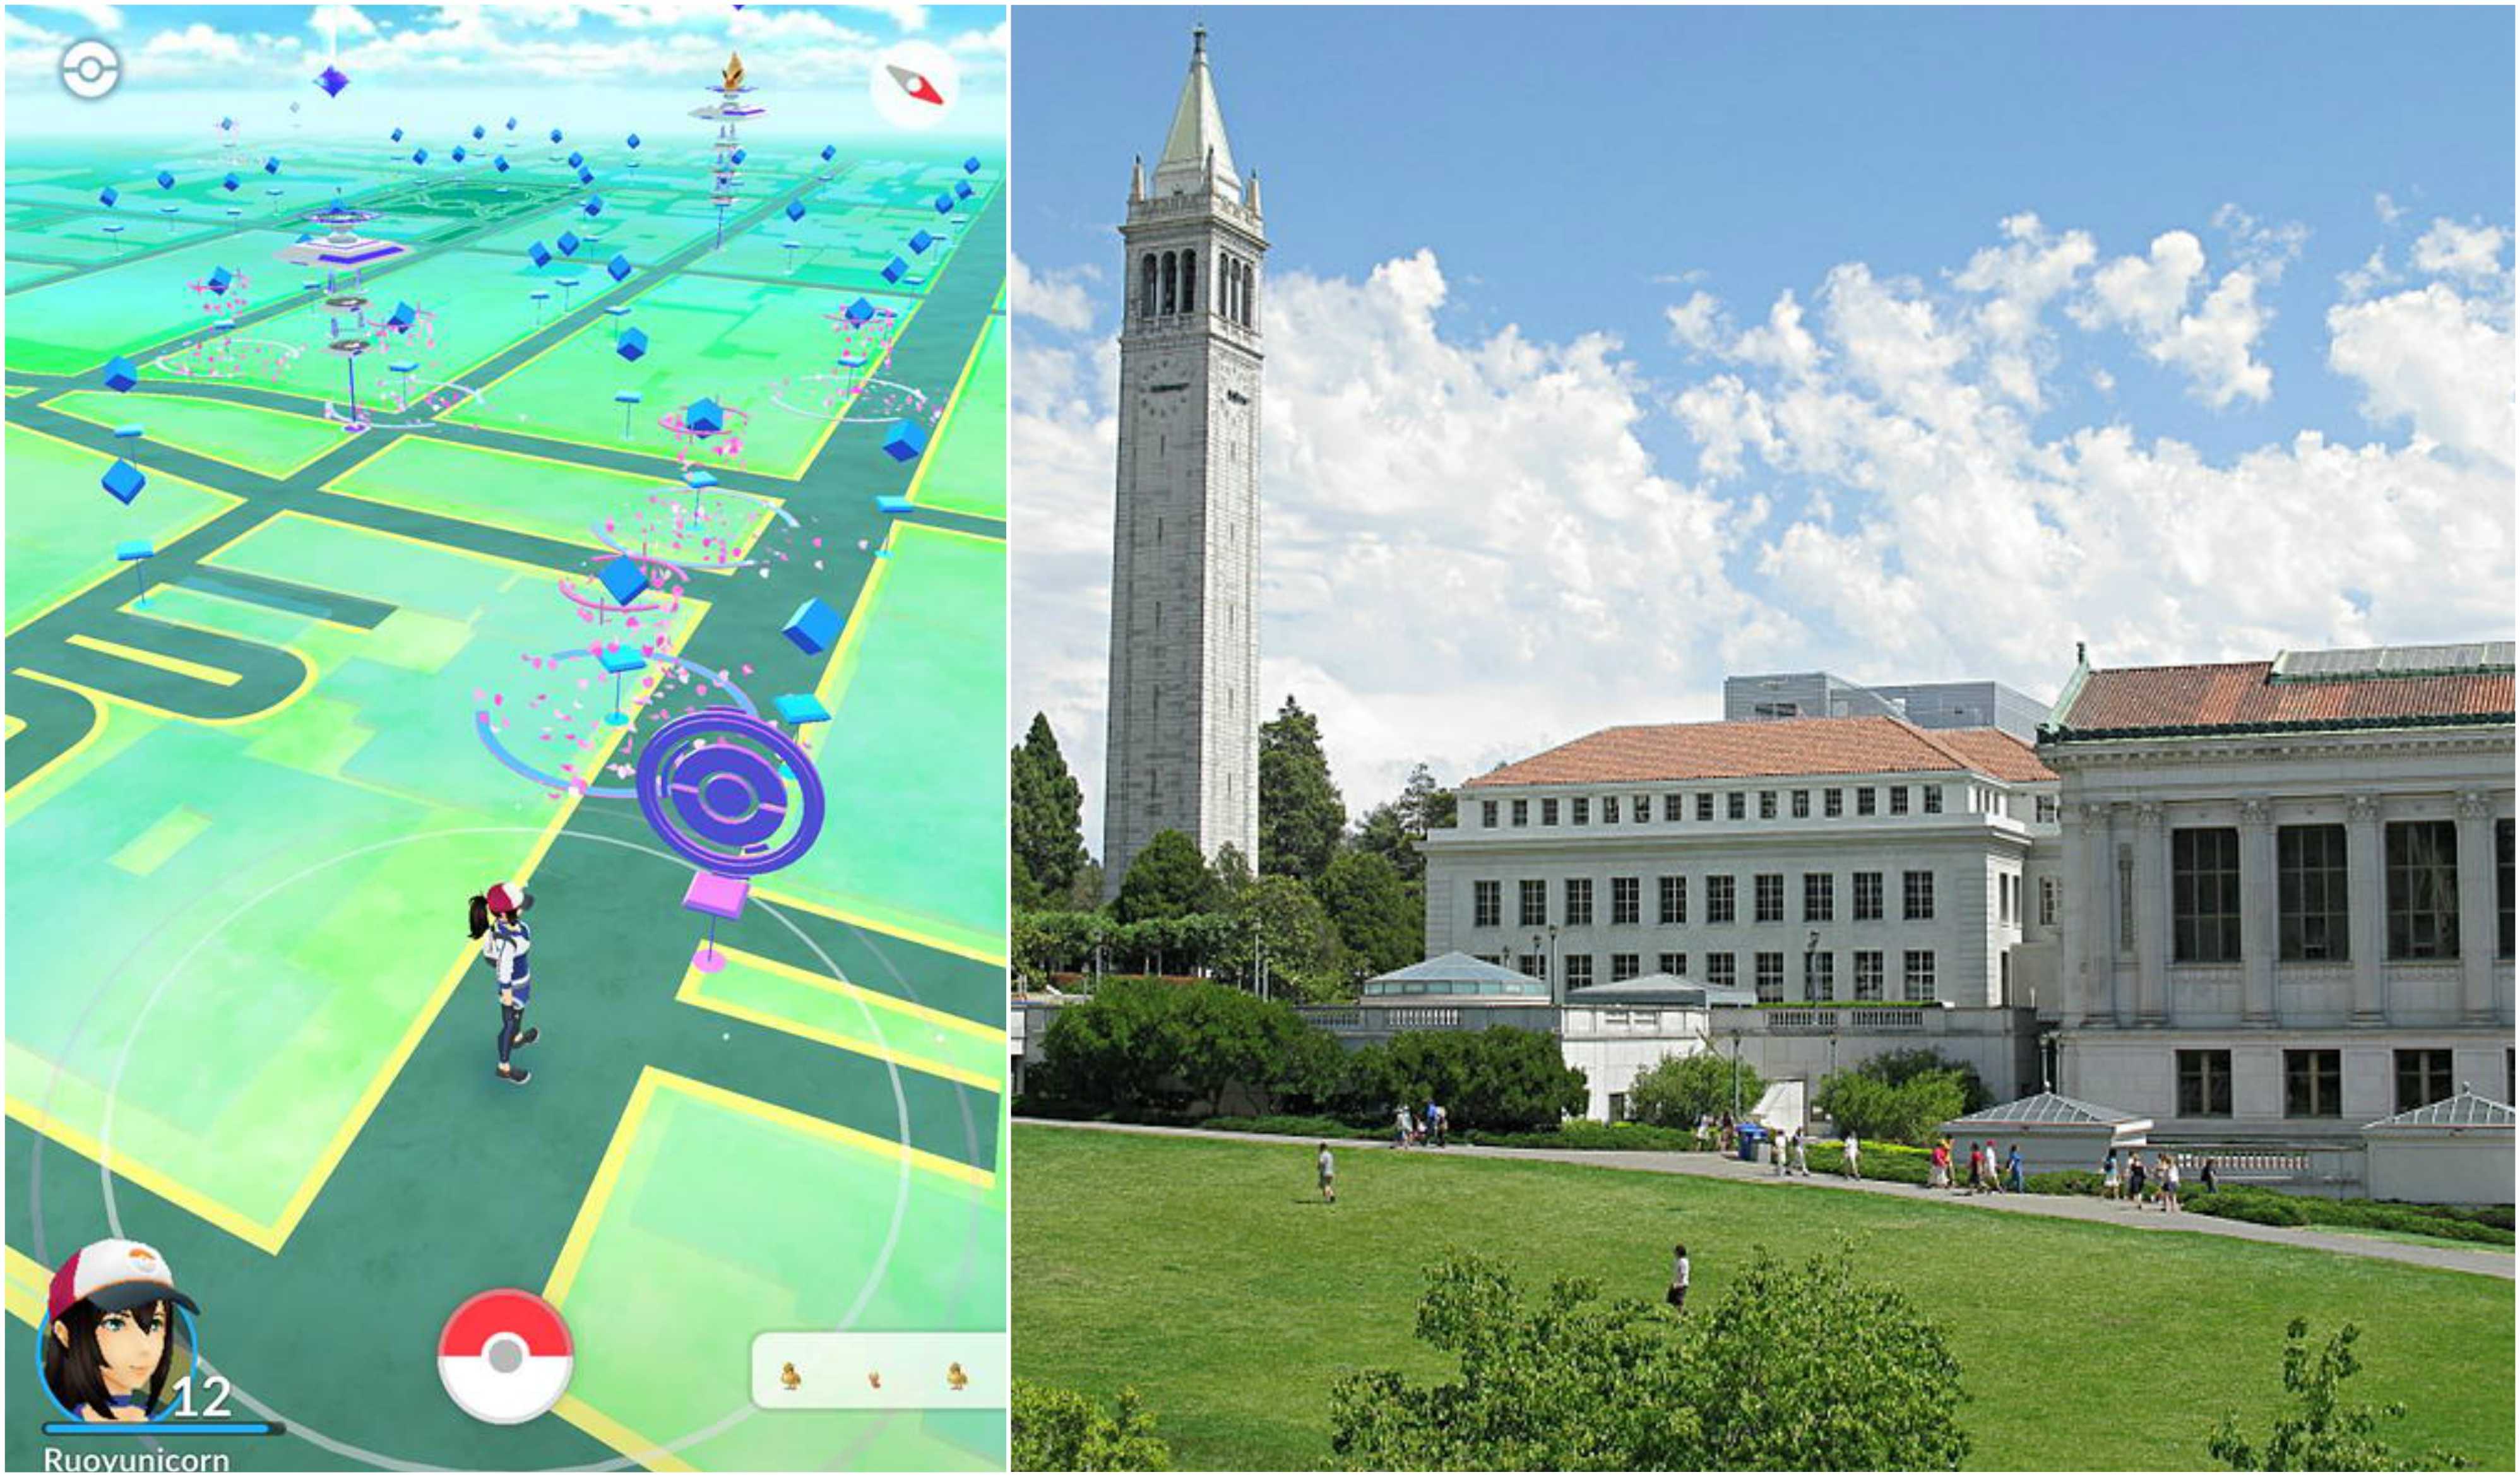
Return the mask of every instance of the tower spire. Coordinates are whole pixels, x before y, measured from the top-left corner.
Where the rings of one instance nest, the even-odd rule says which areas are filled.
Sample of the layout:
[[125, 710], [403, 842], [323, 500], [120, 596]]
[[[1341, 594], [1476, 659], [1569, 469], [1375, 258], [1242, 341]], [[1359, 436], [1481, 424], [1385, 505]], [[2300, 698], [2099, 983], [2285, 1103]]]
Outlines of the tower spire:
[[1240, 179], [1236, 172], [1204, 47], [1206, 33], [1203, 24], [1192, 29], [1193, 46], [1189, 70], [1154, 175], [1153, 185], [1156, 196], [1208, 191], [1208, 156], [1213, 155], [1215, 183], [1238, 195]]

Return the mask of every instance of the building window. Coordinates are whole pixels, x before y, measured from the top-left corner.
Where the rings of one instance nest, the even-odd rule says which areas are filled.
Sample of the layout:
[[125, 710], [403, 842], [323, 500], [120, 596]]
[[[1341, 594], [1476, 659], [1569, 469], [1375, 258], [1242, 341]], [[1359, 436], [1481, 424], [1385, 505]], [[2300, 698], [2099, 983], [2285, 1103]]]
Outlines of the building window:
[[2346, 836], [2343, 826], [2281, 826], [2276, 832], [2279, 958], [2286, 961], [2342, 961], [2350, 958]]
[[1529, 804], [1527, 800], [1518, 799], [1511, 801], [1511, 826], [1519, 828], [1529, 825]]
[[2233, 962], [2240, 959], [2238, 836], [2236, 829], [2228, 828], [2182, 828], [2171, 832], [2171, 867], [2174, 962]]
[[1715, 802], [1713, 792], [1700, 792], [1695, 797], [1695, 819], [1700, 822], [1711, 822], [1715, 817]]
[[2118, 888], [2118, 950], [2122, 953], [2131, 952], [2135, 946], [2135, 867], [2131, 845], [2120, 844], [2117, 857]]
[[1922, 786], [1922, 811], [1926, 814], [1942, 814], [1944, 807], [1944, 796], [1943, 787], [1939, 785]]
[[1538, 979], [1547, 979], [1545, 957], [1537, 954], [1524, 954], [1519, 957], [1519, 971], [1526, 975]]
[[1501, 925], [1501, 882], [1494, 880], [1478, 880], [1473, 882], [1474, 908], [1474, 928], [1493, 928]]
[[2231, 1117], [2231, 1052], [2227, 1050], [2183, 1050], [2176, 1052], [2179, 1117]]
[[1837, 818], [1843, 815], [1843, 793], [1841, 789], [1832, 787], [1822, 790], [1823, 814], [1824, 818]]
[[1610, 980], [1615, 982], [1633, 979], [1640, 975], [1639, 955], [1632, 953], [1615, 953], [1611, 956]]
[[1547, 922], [1547, 888], [1545, 880], [1524, 879], [1518, 882], [1519, 921], [1520, 926], [1545, 926]]
[[1662, 924], [1685, 924], [1687, 920], [1687, 880], [1686, 876], [1666, 875], [1658, 878], [1659, 907], [1658, 921]]
[[1908, 921], [1930, 920], [1934, 916], [1934, 874], [1930, 872], [1911, 871], [1904, 873], [1903, 918]]
[[1563, 958], [1564, 980], [1566, 989], [1570, 992], [1588, 987], [1593, 983], [1593, 962], [1590, 954], [1571, 954]]
[[1728, 952], [1709, 953], [1705, 962], [1705, 984], [1710, 989], [1732, 989], [1736, 987], [1736, 978], [1733, 954]]
[[2402, 1049], [2395, 1052], [2396, 1079], [2396, 1112], [2406, 1112], [2447, 1099], [2454, 1094], [2452, 1078], [2452, 1051], [2445, 1049]]
[[2454, 822], [2432, 821], [2389, 824], [2386, 828], [2386, 856], [2389, 958], [2393, 960], [2456, 959], [2459, 953], [2456, 842]]
[[1873, 950], [1869, 951], [1859, 950], [1854, 953], [1854, 999], [1859, 1002], [1868, 1001], [1877, 1002], [1883, 999], [1884, 977], [1884, 955], [1882, 951]]
[[2289, 1050], [2284, 1052], [2285, 1116], [2289, 1118], [2341, 1118], [2341, 1052], [2335, 1050]]
[[1909, 814], [1909, 787], [1905, 785], [1888, 786], [1888, 813], [1893, 816], [1903, 816]]
[[1878, 872], [1858, 872], [1853, 874], [1853, 920], [1858, 921], [1877, 921], [1882, 919], [1884, 903], [1883, 873]]
[[1563, 922], [1570, 927], [1591, 925], [1593, 919], [1593, 895], [1592, 878], [1566, 878], [1564, 882], [1564, 900]]
[[1590, 796], [1572, 798], [1569, 803], [1570, 807], [1570, 821], [1573, 826], [1584, 826], [1590, 824]]
[[1763, 820], [1773, 820], [1778, 818], [1778, 793], [1773, 790], [1764, 790], [1759, 793], [1759, 817]]
[[1859, 817], [1875, 815], [1875, 790], [1869, 786], [1861, 786], [1856, 789], [1856, 813]]
[[1734, 921], [1734, 879], [1730, 875], [1710, 875], [1706, 880], [1706, 904], [1707, 923], [1730, 923]]
[[2057, 878], [2050, 876], [2042, 876], [2039, 880], [2039, 924], [2045, 928], [2056, 925], [2060, 889], [2060, 884]]
[[2506, 960], [2514, 958], [2514, 821], [2506, 818], [2496, 823], [2496, 842], [2498, 865], [2497, 878], [2498, 913], [2498, 956]]
[[1808, 922], [1823, 922], [1833, 920], [1833, 874], [1824, 873], [1804, 874], [1804, 920]]
[[1619, 820], [1619, 802], [1616, 796], [1603, 796], [1601, 805], [1603, 825], [1617, 824]]
[[1679, 978], [1687, 974], [1687, 955], [1683, 953], [1662, 953], [1657, 956], [1657, 972]]
[[1754, 987], [1757, 1000], [1764, 1004], [1782, 1003], [1784, 981], [1783, 956], [1780, 952], [1761, 951], [1754, 955]]
[[1911, 1002], [1927, 1002], [1935, 999], [1935, 953], [1930, 950], [1910, 950], [1905, 952], [1904, 974], [1905, 999]]
[[2059, 803], [2056, 796], [2041, 794], [2035, 797], [2035, 818], [2038, 824], [2047, 825], [2057, 824], [2059, 817]]
[[1541, 800], [1541, 825], [1545, 827], [1553, 827], [1559, 824], [1559, 801], [1554, 797]]
[[1612, 911], [1611, 923], [1616, 924], [1637, 924], [1640, 920], [1641, 882], [1638, 877], [1612, 877]]
[[1631, 819], [1636, 824], [1647, 824], [1651, 819], [1651, 795], [1638, 794], [1631, 797]]
[[1685, 798], [1681, 793], [1671, 792], [1663, 795], [1663, 820], [1668, 823], [1679, 823], [1685, 820]]
[[1745, 792], [1735, 791], [1727, 793], [1726, 800], [1727, 819], [1737, 821], [1745, 819]]
[[1754, 879], [1754, 917], [1757, 923], [1782, 922], [1784, 914], [1783, 874], [1755, 874]]
[[1795, 819], [1808, 819], [1811, 813], [1810, 802], [1810, 791], [1806, 789], [1796, 789], [1791, 792], [1791, 816]]
[[1481, 802], [1482, 827], [1486, 828], [1496, 828], [1499, 824], [1499, 802], [1491, 800]]
[[1806, 956], [1805, 999], [1811, 1001], [1828, 1001], [1835, 999], [1833, 973], [1834, 954], [1826, 952], [1816, 952]]

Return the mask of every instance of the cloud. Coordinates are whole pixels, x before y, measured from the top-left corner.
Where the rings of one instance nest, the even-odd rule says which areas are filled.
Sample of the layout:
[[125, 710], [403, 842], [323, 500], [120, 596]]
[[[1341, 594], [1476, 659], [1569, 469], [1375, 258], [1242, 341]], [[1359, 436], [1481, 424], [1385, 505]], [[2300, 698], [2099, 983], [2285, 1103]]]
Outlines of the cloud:
[[109, 4], [81, 3], [55, 3], [33, 6], [11, 6], [10, 11], [29, 10], [76, 18], [81, 23], [80, 34], [104, 36], [109, 39], [124, 25], [125, 14], [119, 7]]
[[2404, 208], [2395, 201], [2390, 194], [2382, 192], [2374, 196], [2373, 202], [2375, 213], [2384, 224], [2394, 224], [2406, 213]]
[[2338, 305], [2328, 312], [2330, 368], [2362, 383], [2362, 410], [2377, 424], [2407, 423], [2416, 438], [2503, 470], [2505, 481], [2495, 500], [2509, 508], [2508, 474], [2513, 466], [2513, 340], [2507, 288], [2500, 299], [2467, 296], [2442, 281], [2375, 300]]
[[2509, 232], [2498, 225], [2464, 224], [2438, 218], [2412, 247], [2410, 259], [2415, 269], [2429, 274], [2455, 277], [2471, 284], [2489, 283], [2501, 278], [2500, 252], [2509, 240]]
[[1055, 328], [1080, 334], [1092, 328], [1093, 305], [1085, 288], [1077, 280], [1078, 272], [1048, 278], [1033, 274], [1019, 255], [1011, 256], [1008, 289], [1009, 306], [1018, 315], [1034, 317]]
[[2085, 328], [2125, 328], [2147, 357], [2182, 371], [2196, 399], [2221, 410], [2239, 398], [2262, 403], [2272, 392], [2272, 370], [2254, 357], [2255, 343], [2272, 317], [2255, 295], [2263, 266], [2228, 272], [2207, 293], [2201, 306], [2191, 314], [2185, 308], [2206, 275], [2203, 246], [2191, 232], [2175, 229], [2154, 239], [2145, 257], [2122, 256], [2092, 273], [2089, 294], [2069, 311]]

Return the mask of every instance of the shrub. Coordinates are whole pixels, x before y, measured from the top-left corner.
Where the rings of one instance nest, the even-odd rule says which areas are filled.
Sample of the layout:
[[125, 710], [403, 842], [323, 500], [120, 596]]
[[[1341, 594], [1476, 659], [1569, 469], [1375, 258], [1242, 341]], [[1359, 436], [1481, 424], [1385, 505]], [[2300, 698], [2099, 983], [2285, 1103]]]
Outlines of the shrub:
[[1842, 1131], [1853, 1131], [1868, 1141], [1880, 1140], [1906, 1143], [1923, 1143], [1935, 1135], [1940, 1125], [1966, 1112], [1967, 1084], [1956, 1071], [1920, 1071], [1894, 1085], [1859, 1067], [1824, 1078], [1813, 1104]]
[[2225, 1188], [2210, 1194], [2182, 1195], [2182, 1204], [2184, 1210], [2215, 1217], [2277, 1227], [2305, 1227], [2312, 1223], [2309, 1211], [2299, 1198], [2247, 1189]]
[[2101, 1176], [2090, 1171], [2076, 1170], [2028, 1175], [2024, 1183], [2028, 1192], [2041, 1194], [2096, 1196], [2102, 1191]]
[[[1861, 1169], [1865, 1178], [1922, 1186], [1929, 1183], [1930, 1159], [1928, 1150], [1875, 1141], [1865, 1137], [1860, 1158]], [[1807, 1146], [1807, 1161], [1814, 1175], [1842, 1173], [1844, 1156], [1841, 1143], [1813, 1141]]]
[[1505, 1131], [1553, 1128], [1568, 1115], [1582, 1112], [1588, 1097], [1582, 1071], [1565, 1066], [1557, 1038], [1550, 1033], [1496, 1026], [1475, 1032], [1411, 1031], [1360, 1050], [1347, 1058], [1336, 1108], [1354, 1121], [1385, 1121], [1400, 1103], [1421, 1108], [1430, 1099], [1444, 1107], [1456, 1135], [1468, 1130]]
[[1585, 1119], [1570, 1119], [1553, 1130], [1511, 1133], [1477, 1132], [1460, 1136], [1462, 1141], [1492, 1146], [1584, 1150], [1679, 1151], [1693, 1147], [1693, 1137], [1690, 1131], [1634, 1123], [1604, 1124]]
[[2348, 1403], [2340, 1398], [2340, 1386], [2361, 1367], [2352, 1350], [2360, 1328], [2345, 1322], [2314, 1360], [2307, 1341], [2308, 1321], [2295, 1318], [2287, 1327], [2282, 1360], [2282, 1384], [2287, 1395], [2298, 1399], [2298, 1412], [2279, 1413], [2263, 1443], [2253, 1444], [2240, 1435], [2237, 1413], [2227, 1414], [2208, 1442], [2209, 1454], [2234, 1471], [2414, 1471], [2455, 1469], [2467, 1464], [2459, 1457], [2436, 1448], [2414, 1456], [2401, 1456], [2377, 1436], [2384, 1421], [2403, 1420], [2408, 1412], [2403, 1403], [2379, 1407]]
[[1198, 1127], [1218, 1131], [1285, 1136], [1290, 1138], [1325, 1140], [1378, 1140], [1389, 1136], [1390, 1130], [1376, 1127], [1361, 1127], [1328, 1117], [1298, 1115], [1272, 1115], [1256, 1117], [1212, 1117], [1200, 1121]]
[[1013, 1383], [1011, 1418], [1011, 1467], [1017, 1471], [1137, 1471], [1169, 1469], [1172, 1454], [1156, 1433], [1152, 1416], [1140, 1408], [1135, 1390], [1123, 1389], [1107, 1413], [1099, 1402], [1077, 1392], [1019, 1378]]
[[1713, 1117], [1736, 1110], [1746, 1114], [1765, 1091], [1766, 1084], [1754, 1067], [1731, 1057], [1709, 1052], [1686, 1056], [1667, 1056], [1636, 1076], [1628, 1092], [1628, 1112], [1637, 1122], [1676, 1129], [1692, 1129], [1700, 1116]]

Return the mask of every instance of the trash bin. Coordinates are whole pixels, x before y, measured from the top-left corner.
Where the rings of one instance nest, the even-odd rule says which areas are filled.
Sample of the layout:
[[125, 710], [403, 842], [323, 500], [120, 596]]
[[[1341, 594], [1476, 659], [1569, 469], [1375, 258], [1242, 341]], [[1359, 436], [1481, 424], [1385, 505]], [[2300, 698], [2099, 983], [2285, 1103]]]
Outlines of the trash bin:
[[1769, 1132], [1764, 1126], [1745, 1123], [1738, 1126], [1738, 1158], [1744, 1162], [1756, 1163], [1761, 1161], [1761, 1150], [1769, 1136]]

